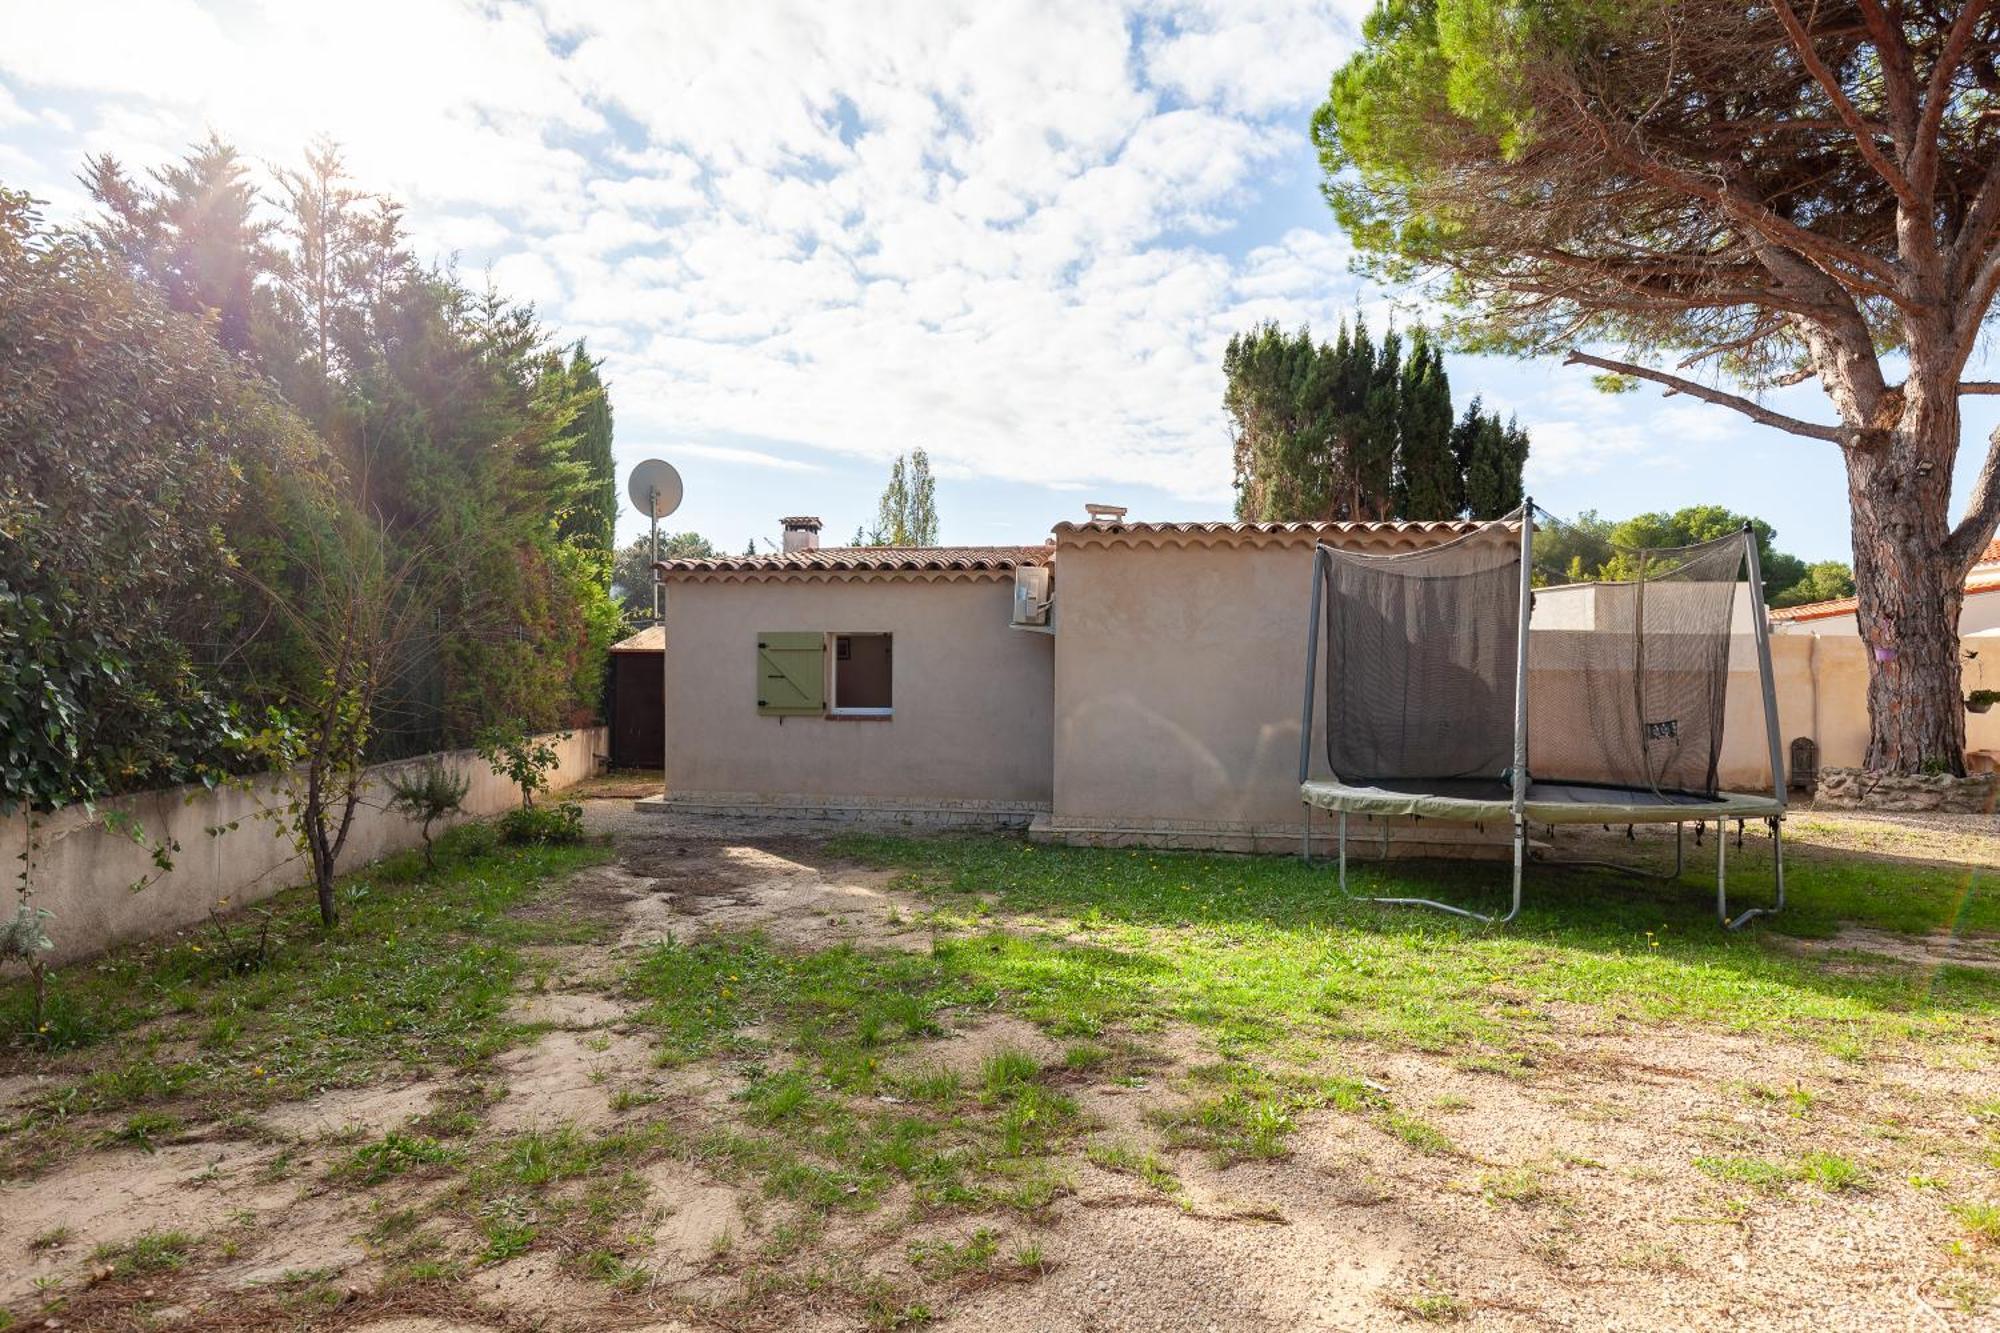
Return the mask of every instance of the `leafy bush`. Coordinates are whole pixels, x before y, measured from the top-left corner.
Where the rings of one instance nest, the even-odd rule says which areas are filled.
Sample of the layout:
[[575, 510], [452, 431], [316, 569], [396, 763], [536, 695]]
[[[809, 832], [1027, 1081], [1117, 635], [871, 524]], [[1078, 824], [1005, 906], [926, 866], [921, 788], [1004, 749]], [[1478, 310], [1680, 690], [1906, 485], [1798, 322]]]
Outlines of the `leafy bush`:
[[[526, 735], [517, 729], [492, 728], [481, 735], [476, 747], [477, 753], [487, 761], [495, 774], [509, 778], [521, 789], [523, 810], [533, 809], [533, 794], [549, 790], [549, 774], [561, 760], [554, 741]], [[570, 734], [566, 732], [554, 740], [567, 740]]]
[[492, 823], [480, 821], [461, 824], [446, 831], [438, 840], [438, 847], [448, 860], [467, 861], [475, 860], [493, 853], [499, 844], [499, 833]]
[[581, 806], [571, 801], [550, 806], [526, 807], [508, 812], [499, 820], [500, 840], [509, 844], [563, 845], [581, 842], [584, 836]]

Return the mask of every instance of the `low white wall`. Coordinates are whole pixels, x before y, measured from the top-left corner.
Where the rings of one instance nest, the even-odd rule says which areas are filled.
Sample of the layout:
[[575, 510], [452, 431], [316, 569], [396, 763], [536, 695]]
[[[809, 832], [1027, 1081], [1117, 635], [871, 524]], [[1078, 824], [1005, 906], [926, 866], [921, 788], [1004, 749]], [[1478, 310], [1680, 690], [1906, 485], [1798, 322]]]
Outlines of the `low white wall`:
[[[43, 818], [36, 832], [31, 877], [35, 905], [54, 914], [46, 927], [56, 946], [50, 960], [60, 963], [88, 956], [119, 942], [154, 936], [201, 921], [225, 897], [232, 906], [254, 902], [309, 879], [309, 871], [281, 818], [262, 817], [259, 812], [282, 804], [277, 778], [259, 776], [242, 789], [192, 786], [133, 794], [101, 803], [95, 817], [76, 806]], [[346, 870], [422, 843], [419, 826], [387, 807], [386, 776], [424, 761], [415, 760], [373, 767], [339, 864]], [[467, 818], [497, 814], [520, 804], [519, 789], [468, 749], [436, 756], [471, 782], [464, 803]], [[581, 728], [555, 744], [560, 758], [551, 783], [558, 790], [588, 777], [606, 744], [605, 728]], [[156, 872], [148, 850], [104, 825], [106, 810], [135, 819], [155, 843], [178, 846], [173, 869], [134, 892], [131, 886]], [[13, 889], [27, 835], [26, 822], [18, 816], [0, 827], [0, 859]], [[238, 827], [212, 835], [206, 831], [233, 823]]]

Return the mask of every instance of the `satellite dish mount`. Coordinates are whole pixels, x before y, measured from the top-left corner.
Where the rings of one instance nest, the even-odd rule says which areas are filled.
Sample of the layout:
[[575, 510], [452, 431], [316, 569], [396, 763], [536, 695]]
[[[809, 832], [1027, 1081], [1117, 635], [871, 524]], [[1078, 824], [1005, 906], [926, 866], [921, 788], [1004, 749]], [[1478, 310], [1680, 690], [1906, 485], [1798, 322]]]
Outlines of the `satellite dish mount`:
[[[628, 495], [637, 509], [649, 517], [651, 528], [651, 556], [655, 565], [660, 560], [659, 520], [674, 513], [682, 501], [684, 490], [680, 475], [670, 463], [659, 459], [647, 459], [634, 468], [628, 480]], [[654, 621], [658, 624], [663, 618], [661, 603], [661, 586], [656, 575], [653, 588]]]

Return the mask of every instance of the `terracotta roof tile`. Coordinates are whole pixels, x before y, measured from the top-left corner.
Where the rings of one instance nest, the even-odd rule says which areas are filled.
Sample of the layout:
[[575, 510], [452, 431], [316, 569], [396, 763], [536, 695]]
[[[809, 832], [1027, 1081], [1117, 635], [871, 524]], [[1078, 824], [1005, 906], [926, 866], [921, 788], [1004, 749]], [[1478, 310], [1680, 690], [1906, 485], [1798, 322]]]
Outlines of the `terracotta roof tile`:
[[[1815, 621], [1858, 612], [1858, 601], [1854, 596], [1773, 609], [1770, 614], [1773, 621], [1794, 623]], [[1964, 588], [1967, 595], [2000, 592], [2000, 576], [1969, 577]]]
[[717, 573], [782, 574], [810, 571], [854, 572], [1007, 571], [1024, 564], [1039, 564], [1051, 557], [1051, 549], [1046, 546], [824, 547], [803, 551], [749, 556], [667, 560], [657, 565], [664, 575]]
[[1249, 522], [1062, 522], [1053, 529], [1057, 543], [1150, 546], [1307, 546], [1320, 541], [1354, 550], [1391, 552], [1418, 549], [1482, 530], [1491, 525], [1469, 520], [1426, 521], [1253, 523]]

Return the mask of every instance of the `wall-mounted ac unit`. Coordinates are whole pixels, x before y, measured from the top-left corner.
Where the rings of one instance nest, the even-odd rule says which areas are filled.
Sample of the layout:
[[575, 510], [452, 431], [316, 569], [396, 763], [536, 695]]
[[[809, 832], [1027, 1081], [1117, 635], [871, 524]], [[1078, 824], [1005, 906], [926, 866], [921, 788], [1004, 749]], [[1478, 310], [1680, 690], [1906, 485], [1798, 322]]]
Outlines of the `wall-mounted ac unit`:
[[1050, 625], [1052, 600], [1052, 569], [1045, 565], [1024, 565], [1016, 568], [1011, 625], [1025, 628], [1042, 628]]

